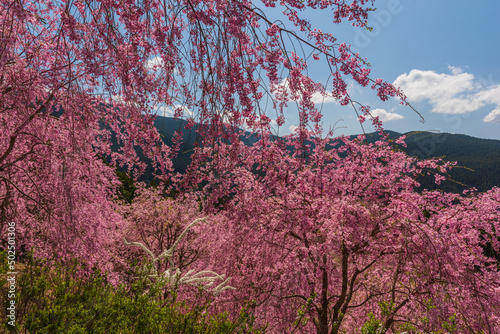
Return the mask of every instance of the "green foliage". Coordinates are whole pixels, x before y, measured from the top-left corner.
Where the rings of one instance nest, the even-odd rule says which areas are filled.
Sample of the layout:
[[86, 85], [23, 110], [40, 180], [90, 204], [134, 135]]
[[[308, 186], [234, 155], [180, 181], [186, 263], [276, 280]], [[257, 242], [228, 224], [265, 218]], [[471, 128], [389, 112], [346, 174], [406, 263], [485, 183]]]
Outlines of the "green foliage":
[[374, 314], [370, 312], [368, 316], [369, 316], [369, 320], [363, 325], [361, 333], [364, 334], [377, 334], [384, 333], [385, 331], [384, 326], [382, 321], [376, 318]]
[[382, 315], [387, 317], [391, 316], [392, 313], [395, 307], [395, 306], [394, 302], [390, 301], [384, 301], [379, 303], [380, 309], [381, 309], [381, 313]]
[[[45, 266], [39, 261], [30, 258], [25, 270], [18, 275], [16, 303], [16, 327], [8, 326], [5, 320], [0, 327], [14, 333], [26, 330], [30, 333], [50, 334], [63, 333], [198, 333], [258, 333], [251, 327], [251, 320], [246, 312], [242, 312], [239, 319], [231, 321], [226, 314], [210, 315], [210, 304], [197, 305], [191, 308], [182, 303], [174, 303], [170, 300], [164, 299], [162, 286], [149, 286], [143, 278], [127, 287], [123, 285], [115, 287], [110, 284], [105, 276], [96, 271], [89, 277], [80, 277], [76, 275], [78, 266], [67, 268]], [[6, 297], [5, 276], [7, 271], [5, 251], [0, 253], [1, 269], [0, 278], [2, 285], [2, 295]], [[2, 313], [5, 309], [8, 301], [3, 301]], [[6, 319], [4, 313], [1, 318]]]
[[456, 316], [456, 314], [452, 314], [447, 320], [443, 322], [442, 326], [446, 333], [455, 333], [457, 329]]
[[295, 328], [306, 325], [309, 320], [311, 320], [307, 316], [312, 306], [314, 301], [317, 296], [317, 292], [313, 292], [306, 302], [301, 306], [297, 312], [297, 316], [296, 319], [294, 323]]
[[137, 189], [134, 181], [126, 172], [120, 171], [118, 168], [116, 172], [118, 177], [121, 184], [118, 191], [118, 198], [126, 203], [130, 204], [133, 200], [135, 197], [135, 192]]
[[414, 325], [408, 323], [404, 323], [399, 326], [399, 331], [396, 333], [419, 333]]
[[[384, 322], [376, 317], [371, 311], [368, 316], [369, 316], [369, 320], [364, 324], [361, 330], [361, 334], [378, 334], [385, 333]], [[456, 314], [452, 314], [447, 320], [443, 321], [442, 326], [443, 330], [439, 330], [429, 334], [449, 334], [456, 333], [457, 329], [457, 323]], [[395, 332], [400, 334], [407, 333], [422, 334], [414, 325], [407, 323], [403, 323], [398, 326], [398, 330]], [[379, 304], [382, 315], [386, 317], [390, 315], [395, 305], [391, 302], [383, 302]], [[432, 303], [431, 299], [429, 299], [426, 306], [429, 310], [436, 307]], [[429, 320], [425, 317], [421, 319], [424, 324]]]

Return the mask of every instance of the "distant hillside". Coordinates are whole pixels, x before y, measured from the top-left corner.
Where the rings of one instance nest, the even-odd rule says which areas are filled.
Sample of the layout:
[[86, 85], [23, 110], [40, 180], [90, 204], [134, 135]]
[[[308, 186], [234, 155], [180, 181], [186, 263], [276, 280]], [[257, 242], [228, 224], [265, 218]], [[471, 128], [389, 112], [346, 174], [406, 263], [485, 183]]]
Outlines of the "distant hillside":
[[185, 127], [187, 122], [183, 120], [165, 117], [158, 117], [155, 121], [154, 125], [158, 130], [164, 142], [169, 146], [173, 145], [172, 139], [175, 132], [179, 130], [183, 132], [183, 141], [180, 148], [178, 157], [173, 161], [176, 172], [184, 172], [189, 165], [191, 161], [190, 157], [197, 141], [196, 130], [198, 125], [196, 125], [190, 130], [186, 130]]
[[[157, 128], [164, 142], [169, 146], [173, 145], [172, 139], [175, 132], [180, 130], [183, 134], [183, 139], [179, 149], [179, 153], [177, 158], [173, 160], [175, 171], [180, 172], [185, 172], [191, 161], [190, 157], [194, 148], [200, 140], [196, 131], [199, 125], [195, 124], [190, 130], [186, 130], [187, 121], [180, 119], [165, 117], [157, 117], [154, 124]], [[250, 138], [242, 137], [241, 139], [245, 145], [250, 145], [256, 142], [257, 138], [247, 133]]]
[[[411, 156], [416, 156], [422, 159], [434, 157], [440, 157], [449, 161], [457, 161], [459, 168], [454, 168], [450, 173], [450, 178], [458, 182], [445, 181], [439, 188], [448, 191], [458, 192], [470, 187], [474, 187], [481, 191], [485, 191], [495, 186], [500, 187], [500, 140], [481, 139], [459, 134], [420, 132], [418, 133], [406, 133], [406, 138], [407, 147], [402, 149]], [[167, 117], [158, 117], [155, 123], [166, 145], [172, 145], [172, 137], [176, 130], [181, 130], [184, 134], [179, 156], [173, 161], [176, 171], [181, 172], [185, 171], [190, 162], [190, 155], [197, 141], [196, 130], [196, 125], [190, 130], [185, 129], [186, 121]], [[433, 182], [431, 178], [424, 178], [419, 180], [425, 188], [432, 189], [438, 188]], [[379, 139], [379, 134], [367, 134], [367, 140], [371, 142]], [[389, 138], [394, 139], [399, 137], [403, 134], [388, 130]], [[255, 136], [244, 140], [247, 145], [256, 141]]]
[[[407, 148], [401, 148], [411, 156], [416, 156], [422, 159], [434, 157], [440, 157], [448, 161], [457, 161], [458, 168], [451, 170], [449, 174], [451, 179], [463, 184], [464, 186], [454, 182], [446, 181], [439, 187], [433, 183], [431, 178], [427, 178], [419, 180], [425, 188], [440, 189], [456, 192], [461, 191], [469, 187], [474, 187], [481, 191], [485, 191], [495, 186], [500, 186], [500, 140], [481, 139], [460, 134], [421, 132], [416, 133], [405, 133], [406, 137]], [[401, 134], [393, 131], [389, 131], [389, 138], [393, 139], [398, 138]], [[367, 136], [373, 141], [379, 138], [378, 134], [371, 134]]]

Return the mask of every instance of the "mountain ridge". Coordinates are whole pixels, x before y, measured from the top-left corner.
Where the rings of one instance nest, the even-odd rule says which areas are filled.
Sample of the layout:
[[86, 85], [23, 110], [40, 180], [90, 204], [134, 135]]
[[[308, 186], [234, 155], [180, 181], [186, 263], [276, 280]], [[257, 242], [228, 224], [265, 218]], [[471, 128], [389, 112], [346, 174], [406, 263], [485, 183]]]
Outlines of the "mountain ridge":
[[[438, 157], [448, 161], [457, 161], [457, 168], [453, 168], [449, 173], [449, 179], [439, 186], [435, 185], [432, 178], [424, 177], [418, 180], [426, 189], [439, 189], [447, 191], [460, 192], [470, 187], [474, 187], [481, 191], [486, 191], [495, 186], [500, 186], [500, 140], [478, 138], [462, 134], [440, 133], [420, 131], [401, 133], [386, 129], [390, 139], [398, 139], [402, 134], [406, 136], [406, 147], [397, 146], [409, 155], [424, 159]], [[168, 145], [172, 145], [172, 138], [176, 130], [183, 131], [183, 138], [178, 157], [173, 160], [176, 172], [184, 172], [190, 162], [190, 153], [195, 146], [197, 139], [196, 130], [199, 124], [195, 124], [191, 130], [185, 130], [186, 120], [158, 116], [154, 123], [164, 141]], [[380, 139], [380, 135], [376, 133], [370, 133], [365, 135], [368, 142], [374, 142]], [[248, 145], [256, 141], [256, 137], [251, 136], [243, 140]], [[357, 136], [348, 136], [352, 138]]]

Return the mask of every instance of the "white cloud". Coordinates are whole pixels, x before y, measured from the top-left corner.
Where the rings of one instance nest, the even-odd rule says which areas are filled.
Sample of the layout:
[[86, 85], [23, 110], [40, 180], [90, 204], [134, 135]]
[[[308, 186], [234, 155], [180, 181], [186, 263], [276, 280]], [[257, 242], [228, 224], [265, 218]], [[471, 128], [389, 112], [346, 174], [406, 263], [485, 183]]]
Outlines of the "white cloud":
[[[432, 112], [450, 114], [462, 114], [475, 111], [489, 104], [496, 105], [495, 110], [500, 107], [500, 85], [484, 87], [476, 80], [472, 74], [464, 72], [461, 68], [449, 66], [451, 74], [437, 73], [434, 71], [424, 71], [415, 69], [411, 70], [409, 74], [400, 75], [394, 82], [396, 86], [400, 87], [408, 98], [410, 102], [418, 102], [427, 100], [432, 106]], [[484, 118], [487, 123], [494, 116]]]
[[190, 109], [185, 106], [177, 105], [175, 105], [175, 108], [181, 108], [183, 112], [183, 115], [188, 115], [189, 117], [193, 117], [194, 115], [194, 114]]
[[484, 122], [488, 122], [499, 123], [500, 125], [500, 108], [498, 108], [492, 111], [486, 116], [483, 119]]
[[115, 103], [123, 105], [126, 105], [130, 107], [135, 107], [140, 108], [141, 106], [140, 104], [132, 101], [126, 101], [124, 96], [122, 95], [113, 95], [107, 98], [107, 100], [111, 103]]
[[155, 57], [147, 61], [146, 60], [145, 67], [150, 70], [154, 70], [158, 67], [162, 67], [164, 64], [164, 63], [163, 59], [159, 56], [155, 56]]
[[448, 66], [448, 68], [452, 73], [453, 75], [457, 75], [463, 73], [463, 69], [462, 69], [459, 67], [452, 66]]
[[337, 103], [337, 100], [329, 93], [324, 92], [326, 93], [324, 95], [319, 92], [315, 92], [312, 96], [312, 102], [316, 104], [319, 104], [324, 103], [322, 104], [329, 103]]
[[113, 102], [111, 101], [117, 102], [121, 104], [125, 104], [125, 100], [122, 95], [113, 95], [109, 98], [109, 102]]
[[174, 113], [174, 111], [172, 108], [164, 106], [162, 106], [157, 108], [157, 115], [165, 117], [172, 117]]
[[161, 106], [157, 108], [157, 114], [164, 117], [173, 117], [175, 113], [176, 109], [180, 108], [182, 111], [181, 118], [186, 116], [193, 117], [194, 113], [188, 108], [179, 104], [177, 104], [173, 106]]
[[294, 133], [299, 127], [295, 125], [291, 125], [287, 128], [289, 129], [291, 133]]
[[496, 86], [489, 87], [491, 88], [481, 90], [477, 95], [479, 100], [485, 101], [485, 103], [496, 104], [498, 107], [500, 104], [500, 85], [496, 85]]
[[384, 122], [398, 120], [405, 118], [401, 115], [396, 113], [392, 113], [387, 111], [383, 109], [374, 109], [370, 111], [371, 116], [375, 117], [379, 116], [380, 121]]
[[[144, 65], [146, 69], [152, 73], [159, 73], [170, 68], [170, 66], [165, 66], [165, 63], [161, 56], [155, 56], [155, 57], [146, 61]], [[173, 67], [173, 72], [175, 75], [179, 75], [179, 71], [178, 67]]]

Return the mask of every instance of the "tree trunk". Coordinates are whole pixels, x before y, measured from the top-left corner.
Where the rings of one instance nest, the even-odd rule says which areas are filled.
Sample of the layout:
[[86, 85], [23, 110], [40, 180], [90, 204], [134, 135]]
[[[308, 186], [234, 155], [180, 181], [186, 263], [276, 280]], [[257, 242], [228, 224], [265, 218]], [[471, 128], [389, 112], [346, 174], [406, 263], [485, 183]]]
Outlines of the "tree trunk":
[[[317, 334], [328, 334], [328, 279], [328, 275], [325, 267], [323, 267], [322, 272], [322, 288], [321, 303], [320, 314], [318, 315], [318, 319]], [[326, 267], [326, 254], [323, 258], [323, 262]]]

